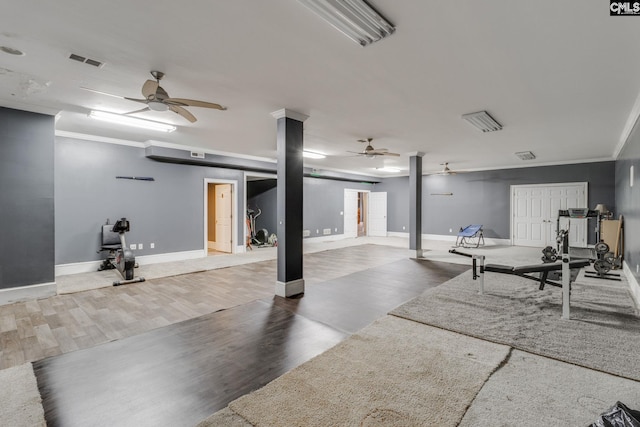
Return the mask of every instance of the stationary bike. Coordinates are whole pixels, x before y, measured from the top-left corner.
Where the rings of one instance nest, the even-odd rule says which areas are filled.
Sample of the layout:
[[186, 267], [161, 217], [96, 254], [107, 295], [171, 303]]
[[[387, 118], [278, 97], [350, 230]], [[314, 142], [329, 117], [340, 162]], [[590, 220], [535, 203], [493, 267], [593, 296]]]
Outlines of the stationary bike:
[[117, 269], [124, 280], [112, 282], [114, 287], [120, 285], [145, 281], [144, 277], [134, 277], [134, 268], [137, 267], [134, 254], [126, 245], [125, 233], [131, 230], [129, 222], [126, 218], [120, 218], [114, 225], [107, 224], [102, 226], [102, 243], [100, 251], [109, 251], [108, 257], [104, 260], [97, 270], [100, 271], [107, 269]]

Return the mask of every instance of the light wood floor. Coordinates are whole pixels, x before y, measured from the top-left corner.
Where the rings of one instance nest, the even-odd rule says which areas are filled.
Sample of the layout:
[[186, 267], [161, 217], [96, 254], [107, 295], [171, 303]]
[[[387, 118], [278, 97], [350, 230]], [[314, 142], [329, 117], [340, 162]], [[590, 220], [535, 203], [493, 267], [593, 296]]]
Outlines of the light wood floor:
[[[276, 278], [276, 261], [266, 261], [198, 273], [151, 280], [143, 283], [112, 287], [8, 305], [0, 307], [0, 369], [38, 360], [48, 357], [92, 347], [105, 342], [121, 339], [150, 330], [256, 300], [273, 297]], [[304, 277], [307, 284], [319, 283], [401, 259], [406, 258], [408, 252], [404, 249], [375, 245], [364, 245], [304, 255]]]

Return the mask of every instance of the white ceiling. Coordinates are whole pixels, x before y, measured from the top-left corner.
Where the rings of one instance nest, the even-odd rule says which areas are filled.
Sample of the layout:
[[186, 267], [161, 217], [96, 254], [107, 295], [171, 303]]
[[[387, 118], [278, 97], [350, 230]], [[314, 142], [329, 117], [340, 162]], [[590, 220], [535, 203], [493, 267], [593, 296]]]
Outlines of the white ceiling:
[[[295, 0], [189, 0], [93, 0], [0, 0], [0, 44], [24, 51], [26, 56], [14, 56], [0, 52], [0, 106], [50, 113], [60, 112], [57, 130], [137, 141], [153, 140], [274, 159], [276, 155], [276, 122], [270, 113], [285, 107], [310, 116], [305, 123], [305, 148], [329, 154], [326, 159], [306, 162], [308, 166], [379, 175], [375, 167], [392, 166], [408, 171], [408, 153], [424, 151], [424, 172], [439, 170], [446, 160], [452, 169], [484, 169], [613, 159], [637, 113], [640, 88], [640, 17], [610, 17], [607, 5], [600, 0], [465, 0], [453, 2], [430, 0], [371, 0], [371, 4], [398, 28], [392, 36], [362, 49]], [[136, 98], [151, 69], [167, 73], [161, 85], [174, 97], [199, 99], [225, 105], [228, 111], [188, 108], [199, 120], [193, 125], [172, 112], [141, 113], [140, 117], [174, 123], [180, 127], [171, 134], [152, 134], [104, 125], [86, 117], [91, 109], [126, 113], [141, 108], [141, 104], [82, 90], [80, 86]], [[501, 132], [482, 133], [460, 119], [460, 115], [485, 109], [505, 127]], [[362, 158], [348, 155], [365, 148], [355, 140], [372, 136], [374, 146], [403, 154], [399, 157]], [[67, 59], [70, 52], [106, 62], [101, 69]], [[538, 159], [524, 162], [515, 157], [514, 152], [532, 150]]]

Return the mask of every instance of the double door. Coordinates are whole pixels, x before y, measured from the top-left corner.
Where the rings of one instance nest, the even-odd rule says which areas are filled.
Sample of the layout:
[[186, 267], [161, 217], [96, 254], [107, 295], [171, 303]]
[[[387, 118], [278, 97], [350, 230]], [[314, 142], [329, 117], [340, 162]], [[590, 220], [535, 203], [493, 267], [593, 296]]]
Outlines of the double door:
[[569, 229], [569, 235], [570, 245], [574, 247], [587, 247], [587, 219], [581, 219], [562, 217], [558, 220], [558, 211], [573, 208], [587, 208], [587, 183], [568, 183], [566, 184], [523, 185], [512, 186], [512, 228], [513, 245], [538, 247], [555, 246], [558, 227], [564, 230]]

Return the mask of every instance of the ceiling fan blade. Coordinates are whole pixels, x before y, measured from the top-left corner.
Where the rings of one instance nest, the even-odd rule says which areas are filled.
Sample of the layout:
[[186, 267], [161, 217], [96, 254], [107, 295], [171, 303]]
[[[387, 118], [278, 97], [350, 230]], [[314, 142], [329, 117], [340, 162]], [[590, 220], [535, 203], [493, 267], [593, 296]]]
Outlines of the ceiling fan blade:
[[226, 108], [218, 104], [203, 101], [187, 99], [179, 98], [170, 98], [163, 100], [168, 104], [183, 106], [192, 106], [196, 107], [209, 108], [221, 110], [226, 110]]
[[148, 100], [146, 99], [138, 99], [134, 98], [124, 97], [124, 99], [136, 102], [148, 104]]
[[197, 121], [196, 117], [187, 110], [179, 106], [173, 105], [169, 105], [169, 109], [174, 112], [180, 115], [186, 119], [190, 122], [193, 123]]
[[159, 84], [157, 81], [151, 80], [147, 80], [144, 84], [142, 88], [142, 93], [145, 98], [149, 98], [150, 96], [155, 94], [158, 88]]
[[397, 153], [387, 152], [384, 152], [380, 153], [376, 153], [380, 155], [393, 156], [399, 156], [401, 155]]
[[130, 115], [142, 112], [149, 111], [150, 111], [150, 108], [148, 107], [146, 107], [139, 110], [137, 110], [130, 112], [124, 114], [126, 115]]

